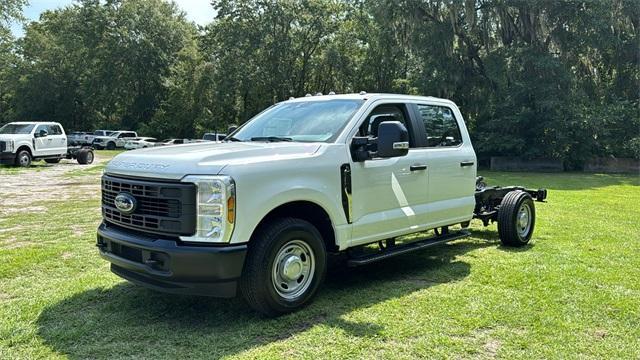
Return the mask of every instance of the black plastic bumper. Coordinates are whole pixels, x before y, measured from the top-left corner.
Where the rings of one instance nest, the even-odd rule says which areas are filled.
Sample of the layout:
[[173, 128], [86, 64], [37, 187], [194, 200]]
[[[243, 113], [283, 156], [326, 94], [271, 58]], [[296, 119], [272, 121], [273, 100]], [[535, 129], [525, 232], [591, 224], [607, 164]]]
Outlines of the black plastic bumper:
[[7, 152], [0, 152], [0, 164], [7, 165], [11, 165], [15, 164], [16, 155], [15, 153]]
[[247, 245], [222, 246], [218, 247], [206, 246], [184, 246], [172, 240], [161, 239], [132, 232], [103, 223], [98, 227], [97, 242], [101, 257], [111, 262], [111, 270], [117, 275], [134, 283], [159, 291], [172, 293], [221, 297], [235, 297], [237, 290], [237, 282], [241, 275], [247, 249]]

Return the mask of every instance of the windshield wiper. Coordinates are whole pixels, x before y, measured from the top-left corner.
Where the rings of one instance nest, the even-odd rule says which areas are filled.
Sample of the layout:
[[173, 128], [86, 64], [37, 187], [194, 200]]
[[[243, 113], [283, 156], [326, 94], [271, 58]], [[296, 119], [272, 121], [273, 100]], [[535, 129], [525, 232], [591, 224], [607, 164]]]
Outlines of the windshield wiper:
[[223, 141], [228, 142], [241, 142], [243, 141], [232, 136], [228, 136], [224, 138]]
[[293, 141], [293, 139], [289, 137], [273, 136], [265, 136], [261, 137], [253, 137], [249, 140], [254, 141], [260, 141], [275, 142], [284, 141], [289, 142]]

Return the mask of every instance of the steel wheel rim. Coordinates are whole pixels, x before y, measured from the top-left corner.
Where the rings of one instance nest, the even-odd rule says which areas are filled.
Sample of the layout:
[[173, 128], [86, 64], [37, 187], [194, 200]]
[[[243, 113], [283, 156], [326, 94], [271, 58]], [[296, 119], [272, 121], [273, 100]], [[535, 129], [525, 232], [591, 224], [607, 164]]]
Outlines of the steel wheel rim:
[[522, 237], [526, 237], [530, 231], [531, 225], [531, 220], [532, 218], [531, 213], [531, 209], [529, 205], [525, 203], [520, 206], [518, 213], [516, 218], [518, 234]]
[[21, 156], [20, 157], [19, 161], [20, 165], [25, 166], [29, 163], [29, 159], [28, 155], [25, 154]]
[[93, 162], [94, 158], [93, 153], [89, 152], [87, 154], [87, 163], [90, 164]]
[[305, 242], [301, 240], [292, 240], [285, 244], [278, 252], [273, 263], [272, 274], [272, 284], [276, 292], [282, 297], [288, 300], [292, 300], [301, 296], [309, 287], [313, 279], [315, 268], [315, 260], [314, 253], [310, 246]]

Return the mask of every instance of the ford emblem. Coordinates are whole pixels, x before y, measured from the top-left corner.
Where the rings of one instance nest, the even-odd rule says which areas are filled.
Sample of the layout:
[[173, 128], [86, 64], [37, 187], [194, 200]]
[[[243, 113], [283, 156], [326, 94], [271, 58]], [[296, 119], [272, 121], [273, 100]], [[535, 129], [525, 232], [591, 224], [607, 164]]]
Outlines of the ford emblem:
[[135, 197], [128, 193], [121, 193], [116, 196], [114, 201], [115, 207], [121, 212], [127, 214], [133, 213], [136, 208], [137, 202]]

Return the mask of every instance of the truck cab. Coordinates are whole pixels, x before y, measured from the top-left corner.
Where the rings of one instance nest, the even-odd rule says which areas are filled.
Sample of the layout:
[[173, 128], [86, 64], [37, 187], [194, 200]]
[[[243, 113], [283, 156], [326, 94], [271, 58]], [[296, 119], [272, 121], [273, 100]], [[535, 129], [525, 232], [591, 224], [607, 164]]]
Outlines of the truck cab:
[[[102, 149], [113, 150], [117, 148], [123, 148], [126, 142], [133, 139], [138, 137], [137, 133], [132, 131], [114, 131], [104, 135], [98, 135], [93, 138], [92, 145], [98, 149]], [[97, 130], [96, 133], [102, 132], [101, 130]]]
[[67, 154], [67, 137], [63, 128], [59, 123], [53, 122], [13, 122], [5, 125], [0, 128], [0, 163], [23, 166], [29, 166], [33, 160], [43, 159], [48, 162], [57, 162], [61, 158]]
[[[161, 291], [227, 297], [241, 293], [254, 309], [271, 316], [296, 310], [308, 303], [323, 281], [329, 255], [346, 254], [350, 265], [358, 266], [469, 235], [464, 230], [450, 231], [450, 227], [462, 224], [464, 229], [475, 216], [489, 222], [497, 218], [499, 205], [504, 195], [494, 196], [492, 190], [484, 188], [480, 205], [476, 188], [476, 156], [460, 110], [452, 101], [432, 97], [361, 93], [356, 94], [301, 97], [275, 104], [241, 126], [219, 143], [199, 143], [137, 150], [116, 156], [107, 166], [102, 181], [103, 221], [98, 230], [97, 244], [102, 257], [109, 261], [113, 272], [129, 281]], [[519, 193], [510, 201], [509, 224], [503, 238], [518, 246], [528, 243], [533, 229], [532, 191], [510, 188], [499, 191]], [[434, 229], [434, 236], [411, 244], [396, 244], [397, 237]], [[525, 203], [529, 212], [519, 216], [522, 231], [518, 232], [512, 212], [521, 210]], [[381, 251], [372, 255], [362, 251], [369, 244], [378, 244]]]

